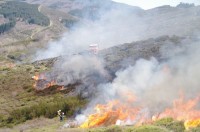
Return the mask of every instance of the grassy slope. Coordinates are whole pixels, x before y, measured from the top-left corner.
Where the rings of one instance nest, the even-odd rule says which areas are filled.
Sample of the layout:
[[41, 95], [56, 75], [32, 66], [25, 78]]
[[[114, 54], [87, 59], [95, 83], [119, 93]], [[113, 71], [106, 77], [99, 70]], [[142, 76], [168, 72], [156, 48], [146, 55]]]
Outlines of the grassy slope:
[[25, 121], [29, 119], [31, 119], [42, 116], [43, 115], [46, 117], [52, 118], [57, 115], [56, 114], [57, 109], [61, 109], [66, 112], [67, 116], [71, 116], [76, 109], [83, 106], [85, 102], [76, 97], [66, 97], [64, 94], [60, 93], [56, 93], [49, 95], [41, 96], [34, 91], [33, 86], [34, 82], [31, 78], [35, 73], [36, 72], [40, 72], [48, 69], [48, 68], [44, 66], [22, 65], [15, 66], [12, 64], [8, 65], [4, 65], [0, 66], [0, 126], [11, 126]]
[[0, 129], [0, 132], [4, 130], [5, 131], [6, 130], [10, 132], [14, 132], [22, 130], [25, 132], [56, 132], [54, 131], [63, 132], [171, 132], [199, 132], [200, 128], [199, 127], [187, 130], [184, 129], [184, 126], [182, 122], [174, 121], [167, 119], [157, 121], [157, 122], [150, 125], [134, 126], [116, 126], [114, 125], [109, 127], [93, 128], [89, 129], [73, 128], [64, 128], [63, 125], [65, 124], [65, 120], [64, 122], [59, 122], [57, 118], [52, 119], [48, 119], [40, 118], [31, 121], [27, 121], [26, 123], [13, 127], [15, 128], [9, 129]]
[[22, 56], [21, 55], [25, 56], [25, 60], [24, 58], [23, 60], [27, 61], [29, 57], [33, 53], [35, 49], [40, 48], [46, 45], [49, 41], [53, 40], [58, 39], [63, 32], [67, 31], [67, 28], [60, 22], [59, 18], [66, 19], [76, 19], [66, 13], [47, 8], [43, 6], [39, 6], [38, 8], [39, 12], [46, 15], [50, 20], [50, 24], [46, 27], [33, 24], [28, 24], [24, 22], [20, 21], [17, 22], [15, 28], [14, 28], [10, 31], [2, 35], [0, 35], [1, 42], [0, 43], [0, 53], [4, 53], [0, 55], [0, 57], [5, 60], [7, 55], [12, 55], [18, 57]]
[[[9, 117], [11, 113], [17, 109], [23, 109], [35, 106], [35, 107], [42, 102], [50, 102], [54, 103], [59, 98], [66, 98], [61, 94], [57, 94], [41, 96], [35, 93], [33, 89], [33, 85], [34, 81], [30, 78], [37, 72], [43, 71], [49, 68], [42, 65], [38, 66], [33, 66], [32, 64], [22, 65], [15, 65], [14, 60], [18, 59], [22, 55], [27, 54], [30, 50], [40, 46], [46, 44], [49, 40], [58, 38], [61, 33], [67, 29], [60, 23], [59, 18], [68, 19], [74, 19], [70, 16], [65, 13], [46, 8], [42, 6], [39, 6], [38, 10], [42, 13], [49, 17], [51, 21], [50, 25], [46, 27], [35, 25], [29, 25], [24, 22], [18, 21], [16, 27], [11, 31], [5, 34], [0, 36], [1, 40], [0, 47], [0, 53], [2, 53], [0, 56], [0, 125], [4, 125], [6, 124], [1, 122], [4, 121]], [[74, 103], [80, 99], [74, 98]], [[12, 122], [11, 121], [11, 125], [17, 123], [16, 121]], [[51, 107], [50, 106], [45, 107]]]
[[32, 86], [34, 82], [31, 80], [31, 76], [33, 75], [35, 71], [43, 69], [42, 67], [38, 68], [34, 68], [33, 66], [27, 65], [10, 67], [5, 65], [0, 67], [0, 92], [0, 108], [1, 108], [0, 112], [1, 114], [5, 114], [7, 115], [10, 110], [20, 107], [35, 103], [43, 98], [44, 97], [37, 97], [34, 95], [33, 86]]

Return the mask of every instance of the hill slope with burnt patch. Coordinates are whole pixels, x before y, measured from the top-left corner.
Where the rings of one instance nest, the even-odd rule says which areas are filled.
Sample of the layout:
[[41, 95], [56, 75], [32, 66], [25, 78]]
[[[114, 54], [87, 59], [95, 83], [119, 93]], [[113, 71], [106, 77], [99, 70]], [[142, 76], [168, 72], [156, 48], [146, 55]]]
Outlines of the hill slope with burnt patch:
[[[22, 122], [39, 117], [43, 115], [48, 118], [56, 117], [56, 111], [58, 106], [56, 104], [60, 101], [66, 99], [63, 95], [79, 95], [79, 98], [85, 97], [90, 98], [96, 91], [91, 92], [86, 90], [91, 90], [84, 87], [80, 87], [81, 83], [76, 85], [71, 85], [72, 91], [65, 92], [57, 91], [58, 86], [54, 85], [51, 87], [47, 87], [41, 91], [35, 91], [33, 86], [34, 82], [31, 78], [37, 73], [51, 73], [55, 64], [63, 58], [53, 58], [51, 59], [43, 60], [32, 63], [34, 64], [29, 64], [10, 67], [4, 67], [2, 71], [0, 80], [1, 84], [0, 91], [1, 89], [2, 96], [0, 96], [1, 106], [1, 112], [0, 110], [1, 116], [0, 120], [4, 123], [0, 125], [8, 125]], [[180, 51], [180, 47], [187, 47], [188, 43], [194, 42], [198, 39], [191, 37], [187, 38], [183, 37], [172, 36], [172, 37], [167, 36], [163, 36], [157, 38], [125, 44], [100, 51], [99, 56], [100, 58], [104, 58], [105, 62], [105, 67], [107, 71], [111, 73], [113, 79], [117, 70], [119, 71], [131, 65], [134, 65], [137, 60], [142, 58], [147, 60], [153, 57], [157, 58], [161, 62], [168, 59], [171, 55], [180, 54], [184, 54], [184, 48]], [[170, 120], [166, 120], [166, 124], [177, 124], [176, 128], [168, 126], [164, 129], [174, 130], [175, 129], [181, 130], [184, 129], [183, 124], [180, 122]], [[144, 129], [160, 130], [163, 131], [163, 127], [158, 126], [155, 124], [156, 127], [152, 126], [144, 126], [145, 128], [142, 127], [138, 128], [130, 128], [132, 129], [141, 129], [141, 131]], [[69, 98], [73, 103], [77, 104], [77, 109], [83, 106], [84, 102], [79, 102], [78, 100]], [[42, 109], [36, 108], [41, 106], [42, 105], [53, 111], [47, 111], [42, 114]], [[40, 115], [34, 116], [35, 113], [30, 111], [30, 109], [34, 109], [39, 112]], [[104, 129], [118, 129], [122, 131], [129, 128], [101, 128]], [[94, 76], [86, 76], [86, 80], [90, 80]], [[67, 104], [62, 107], [64, 111], [64, 106], [71, 105], [70, 101], [65, 103]], [[50, 105], [43, 105], [48, 102], [55, 102]], [[27, 114], [20, 114], [22, 109], [22, 111], [27, 111]], [[52, 129], [47, 126], [42, 129]], [[86, 92], [90, 93], [86, 96], [83, 96]], [[168, 52], [162, 52], [167, 49]], [[56, 128], [57, 131], [61, 128]], [[77, 80], [78, 83], [81, 80]], [[63, 129], [66, 131], [69, 129]], [[112, 82], [112, 80], [107, 80]], [[26, 117], [25, 119], [21, 117]], [[74, 111], [74, 107], [72, 111]], [[55, 107], [56, 109], [52, 108]], [[96, 129], [93, 130], [96, 131]]]

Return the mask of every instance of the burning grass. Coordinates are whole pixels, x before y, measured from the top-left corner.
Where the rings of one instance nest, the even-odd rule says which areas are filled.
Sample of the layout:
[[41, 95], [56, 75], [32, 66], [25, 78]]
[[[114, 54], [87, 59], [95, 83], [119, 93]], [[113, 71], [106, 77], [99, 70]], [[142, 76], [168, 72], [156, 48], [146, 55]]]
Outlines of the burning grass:
[[[198, 109], [195, 109], [196, 104], [199, 102], [199, 98], [195, 98], [190, 100], [185, 100], [183, 96], [176, 100], [174, 102], [171, 108], [168, 108], [161, 113], [157, 115], [155, 113], [156, 120], [152, 122], [146, 119], [139, 111], [143, 108], [136, 105], [130, 105], [137, 101], [136, 97], [128, 94], [126, 94], [125, 99], [121, 102], [117, 100], [113, 100], [107, 104], [100, 104], [96, 106], [96, 113], [91, 115], [88, 119], [89, 120], [80, 126], [84, 128], [88, 127], [91, 129], [79, 129], [76, 131], [100, 131], [111, 132], [115, 131], [120, 132], [147, 132], [151, 131], [160, 132], [170, 131], [179, 132], [185, 131], [185, 124], [194, 124], [191, 120], [185, 121], [190, 117], [198, 124], [188, 129], [187, 132], [194, 132], [199, 130], [198, 123], [198, 118], [196, 119], [197, 114], [198, 116]], [[32, 85], [34, 81], [30, 79], [34, 73], [40, 71], [42, 68], [35, 68], [31, 66], [19, 66], [21, 67], [7, 68], [3, 70], [0, 78], [1, 84], [1, 90], [4, 90], [2, 97], [6, 96], [10, 98], [9, 102], [3, 101], [3, 98], [1, 98], [1, 112], [8, 110], [5, 117], [2, 113], [0, 116], [1, 126], [11, 126], [15, 124], [21, 123], [27, 120], [33, 119], [38, 117], [43, 116], [50, 118], [55, 117], [58, 108], [67, 113], [67, 116], [71, 116], [77, 109], [85, 105], [86, 102], [81, 100], [76, 97], [68, 98], [64, 98], [61, 94], [57, 94], [49, 96], [38, 96], [36, 95]], [[126, 125], [130, 125], [127, 119], [132, 120], [136, 119], [137, 117], [137, 122], [140, 124], [137, 128], [137, 125], [133, 126], [123, 126], [123, 123]], [[121, 126], [115, 126], [117, 121]], [[183, 114], [179, 113], [180, 108]], [[141, 116], [138, 119], [138, 114]], [[167, 117], [173, 117], [171, 118], [165, 118]], [[9, 92], [12, 91], [13, 93]], [[4, 77], [7, 76], [7, 78]]]
[[125, 101], [121, 102], [118, 100], [111, 101], [104, 105], [100, 104], [96, 105], [95, 109], [96, 113], [89, 115], [88, 119], [79, 127], [84, 128], [88, 128], [103, 127], [113, 125], [131, 125], [140, 126], [149, 124], [153, 124], [154, 126], [158, 126], [168, 128], [169, 130], [173, 130], [174, 132], [178, 132], [191, 129], [192, 128], [198, 127], [200, 124], [200, 111], [196, 107], [199, 101], [199, 97], [193, 98], [195, 99], [185, 100], [184, 96], [183, 95], [178, 99], [174, 100], [172, 107], [167, 108], [162, 112], [156, 113], [152, 113], [153, 116], [151, 117], [144, 112], [142, 112], [143, 108], [140, 106], [135, 105], [131, 105], [136, 103], [136, 99], [132, 98], [130, 100], [130, 96], [126, 96], [129, 98]]
[[54, 93], [49, 95], [47, 94], [41, 94], [44, 96], [39, 96], [35, 91], [33, 87], [34, 82], [31, 78], [36, 72], [40, 72], [45, 70], [49, 68], [42, 65], [41, 66], [25, 65], [16, 65], [18, 66], [8, 67], [0, 67], [3, 70], [0, 70], [0, 127], [6, 126], [9, 127], [16, 124], [21, 123], [27, 120], [33, 119], [39, 117], [44, 116], [48, 118], [52, 118], [56, 116], [58, 108], [59, 109], [61, 109], [67, 113], [67, 116], [73, 115], [74, 111], [83, 106], [86, 102], [86, 101], [81, 99], [78, 97], [71, 97], [67, 98], [61, 93], [54, 92]]

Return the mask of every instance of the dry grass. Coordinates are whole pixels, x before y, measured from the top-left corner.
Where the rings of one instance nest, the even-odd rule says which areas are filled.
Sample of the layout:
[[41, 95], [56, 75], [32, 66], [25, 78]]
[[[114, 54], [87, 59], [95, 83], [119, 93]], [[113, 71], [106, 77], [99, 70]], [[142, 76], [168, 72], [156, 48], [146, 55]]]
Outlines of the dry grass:
[[47, 45], [49, 41], [56, 39], [54, 38], [59, 38], [61, 34], [67, 30], [59, 20], [59, 18], [68, 19], [73, 17], [69, 15], [68, 14], [51, 9], [41, 6], [40, 11], [44, 14], [49, 17], [51, 22], [49, 26], [45, 27], [33, 24], [28, 24], [22, 21], [18, 21], [13, 29], [6, 33], [2, 35], [0, 35], [1, 42], [0, 43], [0, 53], [2, 54], [3, 58], [6, 58], [6, 55], [11, 54], [15, 54], [15, 52], [29, 53], [31, 54], [27, 54], [27, 58], [30, 59], [32, 53], [39, 48], [41, 48]]

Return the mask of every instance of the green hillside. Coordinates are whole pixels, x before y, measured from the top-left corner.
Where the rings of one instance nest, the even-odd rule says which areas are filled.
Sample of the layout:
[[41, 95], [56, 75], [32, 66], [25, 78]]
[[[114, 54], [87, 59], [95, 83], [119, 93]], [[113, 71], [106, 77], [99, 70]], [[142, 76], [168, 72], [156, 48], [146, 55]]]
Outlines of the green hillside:
[[29, 4], [24, 2], [11, 1], [7, 1], [7, 2], [1, 4], [0, 7], [0, 15], [1, 13], [4, 17], [9, 19], [10, 20], [18, 20], [22, 19], [22, 20], [27, 22], [31, 24], [36, 24], [44, 26], [48, 26], [50, 22], [47, 16], [44, 15], [38, 11], [38, 5]]

